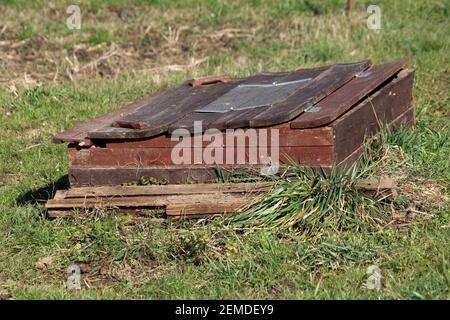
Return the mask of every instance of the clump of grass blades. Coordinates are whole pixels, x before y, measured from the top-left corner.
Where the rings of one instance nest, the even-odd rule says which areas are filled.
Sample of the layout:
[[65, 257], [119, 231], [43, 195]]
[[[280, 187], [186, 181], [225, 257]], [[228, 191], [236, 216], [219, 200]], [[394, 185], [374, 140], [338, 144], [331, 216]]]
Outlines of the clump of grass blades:
[[356, 230], [386, 223], [389, 216], [384, 204], [365, 196], [357, 190], [353, 183], [360, 175], [354, 167], [339, 171], [334, 168], [329, 172], [301, 167], [293, 163], [284, 174], [285, 178], [278, 180], [273, 190], [254, 201], [242, 209], [235, 215], [230, 218], [230, 225], [240, 229], [274, 229], [280, 231], [289, 231], [304, 234], [316, 234], [322, 230], [330, 228], [337, 231], [346, 230]]

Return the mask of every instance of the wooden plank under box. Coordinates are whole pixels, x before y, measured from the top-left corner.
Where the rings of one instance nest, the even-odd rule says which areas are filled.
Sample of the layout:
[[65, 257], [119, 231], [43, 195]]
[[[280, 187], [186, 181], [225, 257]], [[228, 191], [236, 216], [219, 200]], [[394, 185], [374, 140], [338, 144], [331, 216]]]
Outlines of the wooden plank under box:
[[298, 70], [291, 72], [261, 73], [251, 77], [234, 79], [226, 76], [217, 76], [191, 80], [153, 95], [54, 136], [54, 143], [68, 142], [69, 164], [69, 178], [72, 186], [115, 185], [135, 181], [144, 176], [175, 183], [187, 181], [200, 182], [214, 181], [221, 174], [238, 170], [259, 170], [263, 167], [273, 167], [295, 161], [305, 166], [326, 168], [348, 165], [356, 161], [362, 152], [365, 139], [379, 131], [382, 125], [399, 126], [413, 126], [415, 122], [413, 87], [414, 70], [405, 68], [407, 60], [403, 59], [386, 64], [374, 65], [369, 61]]

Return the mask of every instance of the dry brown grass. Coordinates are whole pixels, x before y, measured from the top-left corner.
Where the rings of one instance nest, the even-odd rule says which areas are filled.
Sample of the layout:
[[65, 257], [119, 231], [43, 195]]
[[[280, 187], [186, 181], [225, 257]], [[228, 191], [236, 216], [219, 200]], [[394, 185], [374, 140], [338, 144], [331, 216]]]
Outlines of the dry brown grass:
[[[280, 41], [285, 45], [274, 61], [282, 61], [293, 51], [310, 44], [322, 34], [327, 34], [330, 38], [345, 45], [345, 49], [356, 60], [364, 57], [359, 47], [350, 40], [351, 27], [362, 22], [365, 14], [354, 14], [351, 19], [337, 15], [326, 15], [294, 18], [290, 20], [272, 19], [257, 11], [244, 6], [240, 15], [245, 15], [247, 19], [237, 22], [232, 15], [212, 24], [198, 24], [198, 16], [206, 13], [185, 9], [165, 9], [147, 6], [141, 7], [131, 7], [127, 9], [128, 21], [124, 22], [117, 17], [117, 13], [113, 8], [101, 10], [92, 14], [82, 15], [82, 30], [69, 31], [64, 24], [66, 17], [64, 5], [53, 4], [42, 8], [38, 14], [33, 10], [23, 10], [18, 14], [10, 6], [0, 6], [5, 18], [0, 27], [0, 66], [4, 71], [0, 76], [0, 84], [14, 92], [18, 86], [33, 87], [43, 83], [96, 78], [115, 78], [123, 72], [145, 74], [152, 74], [157, 81], [160, 76], [170, 71], [192, 71], [202, 65], [208, 65], [208, 59], [220, 55], [227, 55], [234, 58], [241, 66], [245, 66], [249, 56], [239, 53], [240, 42], [253, 43], [260, 49], [274, 41]], [[24, 26], [31, 27], [32, 35], [28, 38], [19, 40]], [[236, 69], [228, 70], [230, 66], [218, 66], [214, 72], [219, 73], [227, 72], [236, 74]], [[368, 35], [368, 44], [374, 35]], [[263, 69], [261, 63], [257, 69]]]

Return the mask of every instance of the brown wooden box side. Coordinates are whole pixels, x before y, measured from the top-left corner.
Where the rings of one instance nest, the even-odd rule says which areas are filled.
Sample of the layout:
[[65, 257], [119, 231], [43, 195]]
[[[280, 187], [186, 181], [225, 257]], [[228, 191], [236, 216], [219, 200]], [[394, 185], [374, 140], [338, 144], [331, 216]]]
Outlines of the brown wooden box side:
[[[263, 134], [267, 136], [267, 145], [270, 146], [270, 138], [272, 130], [278, 130], [279, 140], [279, 146], [328, 146], [333, 145], [334, 141], [333, 130], [328, 127], [317, 128], [306, 130], [291, 129], [288, 123], [266, 128], [248, 128], [236, 129], [235, 136], [248, 134], [249, 130], [254, 132], [258, 137]], [[110, 149], [123, 148], [171, 148], [177, 145], [179, 141], [175, 138], [172, 142], [171, 135], [161, 135], [155, 137], [142, 139], [126, 140], [115, 140], [107, 141], [105, 146]], [[223, 133], [222, 138], [223, 144], [227, 146], [225, 133]], [[203, 141], [202, 144], [204, 148], [212, 141]], [[194, 141], [191, 137], [191, 145], [194, 145]], [[246, 141], [247, 145], [249, 145], [250, 141]]]
[[[119, 184], [136, 180], [143, 176], [150, 176], [160, 179], [166, 179], [171, 182], [190, 180], [198, 182], [213, 181], [218, 178], [217, 171], [217, 165], [209, 165], [205, 162], [189, 165], [175, 165], [172, 160], [172, 148], [179, 142], [173, 141], [167, 135], [134, 141], [112, 142], [106, 144], [104, 148], [97, 147], [83, 148], [69, 146], [69, 178], [72, 186], [91, 185], [104, 185]], [[281, 163], [288, 163], [291, 158], [307, 166], [331, 166], [333, 159], [333, 131], [329, 127], [306, 130], [290, 129], [288, 124], [268, 129], [279, 129], [280, 144], [279, 153]], [[236, 167], [241, 168], [246, 167], [250, 170], [255, 170], [260, 162], [258, 146], [250, 144], [250, 140], [246, 140], [246, 147], [226, 148], [227, 144], [223, 150], [222, 164], [226, 171]], [[227, 165], [226, 155], [231, 149], [234, 154], [235, 165]], [[201, 148], [192, 148], [191, 153], [191, 160], [194, 161], [194, 153], [198, 151], [203, 155], [204, 147], [210, 142], [205, 142]], [[239, 164], [237, 160], [237, 154], [245, 154], [245, 164]], [[269, 135], [267, 140], [268, 144], [267, 149], [268, 156], [272, 154]], [[251, 154], [253, 161], [249, 162]], [[257, 131], [262, 129], [252, 129]]]
[[381, 124], [390, 124], [396, 121], [400, 121], [404, 117], [413, 118], [405, 122], [406, 126], [414, 122], [414, 111], [408, 112], [409, 109], [414, 109], [412, 91], [414, 74], [414, 70], [402, 70], [392, 81], [388, 83], [379, 90], [336, 120], [330, 126], [334, 129], [335, 143], [335, 160], [337, 165], [351, 156], [356, 157], [358, 150], [362, 151], [362, 147], [366, 138], [371, 136], [380, 130]]
[[[95, 148], [83, 149], [69, 148], [69, 166], [86, 167], [130, 167], [137, 168], [158, 165], [162, 166], [182, 164], [184, 163], [174, 163], [172, 152], [177, 153], [182, 149], [160, 148], [129, 148], [123, 149]], [[190, 151], [190, 160], [187, 164], [199, 165], [246, 164], [263, 164], [260, 157], [260, 151], [257, 147], [235, 148], [222, 149], [223, 152], [221, 157], [217, 156], [218, 162], [207, 162], [203, 148], [194, 148], [186, 149]], [[304, 147], [292, 146], [283, 146], [278, 148], [281, 163], [287, 163], [290, 157], [302, 164], [307, 165], [319, 165], [330, 166], [333, 160], [333, 146], [308, 146]], [[270, 149], [268, 149], [267, 155], [273, 156]], [[232, 156], [231, 161], [227, 161], [228, 155]]]

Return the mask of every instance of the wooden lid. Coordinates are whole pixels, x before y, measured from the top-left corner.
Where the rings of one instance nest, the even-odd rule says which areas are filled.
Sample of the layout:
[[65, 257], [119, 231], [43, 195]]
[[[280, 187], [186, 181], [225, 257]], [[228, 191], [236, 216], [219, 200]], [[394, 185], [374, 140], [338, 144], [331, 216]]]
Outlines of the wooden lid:
[[195, 121], [202, 121], [202, 129], [216, 128], [221, 130], [229, 128], [264, 127], [290, 122], [291, 128], [309, 128], [323, 126], [335, 120], [401, 70], [409, 60], [404, 59], [387, 64], [372, 66], [369, 60], [351, 64], [338, 64], [319, 68], [301, 69], [293, 72], [261, 73], [248, 78], [234, 79], [224, 76], [195, 79], [136, 102], [54, 136], [54, 143], [69, 142], [88, 142], [94, 139], [137, 139], [146, 138], [161, 134], [167, 134], [181, 128], [193, 131]]

